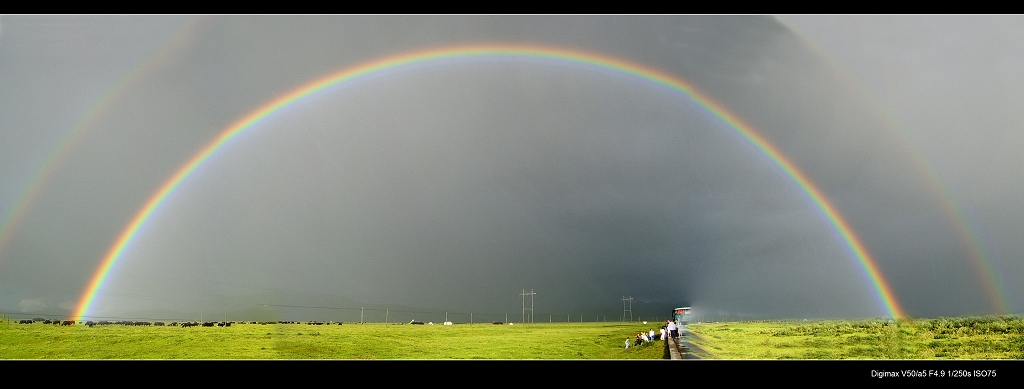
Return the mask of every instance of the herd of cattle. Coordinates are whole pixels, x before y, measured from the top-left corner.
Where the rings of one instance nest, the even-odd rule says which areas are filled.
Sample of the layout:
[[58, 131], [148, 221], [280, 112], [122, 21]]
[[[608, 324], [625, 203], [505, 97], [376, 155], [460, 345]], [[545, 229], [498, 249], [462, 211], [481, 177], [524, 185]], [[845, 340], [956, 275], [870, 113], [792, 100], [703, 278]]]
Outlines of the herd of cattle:
[[[92, 327], [98, 325], [146, 326], [179, 326], [183, 328], [194, 327], [229, 327], [233, 324], [258, 324], [262, 325], [275, 324], [302, 324], [297, 321], [235, 322], [231, 321], [217, 322], [176, 322], [166, 323], [162, 322], [130, 321], [125, 320], [119, 321], [91, 321], [55, 320], [40, 318], [19, 320], [19, 324], [32, 324], [36, 322], [40, 322], [46, 324], [69, 326], [77, 324]], [[342, 322], [332, 322], [311, 321], [304, 323], [308, 325], [328, 325], [333, 324], [342, 325]]]

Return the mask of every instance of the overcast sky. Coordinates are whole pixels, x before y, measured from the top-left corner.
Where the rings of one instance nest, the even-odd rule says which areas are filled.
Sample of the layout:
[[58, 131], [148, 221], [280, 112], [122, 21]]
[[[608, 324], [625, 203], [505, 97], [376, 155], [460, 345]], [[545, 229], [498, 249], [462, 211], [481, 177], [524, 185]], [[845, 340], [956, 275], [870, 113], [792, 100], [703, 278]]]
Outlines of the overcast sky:
[[[89, 314], [98, 317], [192, 319], [197, 314], [240, 320], [267, 317], [357, 321], [360, 307], [392, 310], [391, 320], [439, 320], [450, 311], [457, 321], [491, 321], [522, 310], [521, 290], [534, 289], [536, 321], [570, 315], [618, 320], [628, 296], [635, 316], [665, 317], [671, 308], [691, 304], [698, 315], [761, 317], [875, 317], [888, 315], [875, 286], [843, 237], [808, 194], [769, 157], [698, 103], [652, 82], [568, 62], [495, 59], [412, 67], [335, 87], [262, 121], [218, 152], [181, 185], [151, 217], [110, 274]], [[0, 261], [0, 311], [28, 315], [69, 315], [111, 245], [158, 187], [195, 154], [237, 119], [295, 88], [341, 69], [416, 50], [482, 43], [531, 44], [573, 49], [641, 64], [686, 80], [753, 126], [798, 166], [847, 220], [907, 313], [917, 317], [1020, 312], [1024, 218], [1022, 191], [1024, 24], [1020, 17], [935, 16], [337, 16], [0, 16]]]

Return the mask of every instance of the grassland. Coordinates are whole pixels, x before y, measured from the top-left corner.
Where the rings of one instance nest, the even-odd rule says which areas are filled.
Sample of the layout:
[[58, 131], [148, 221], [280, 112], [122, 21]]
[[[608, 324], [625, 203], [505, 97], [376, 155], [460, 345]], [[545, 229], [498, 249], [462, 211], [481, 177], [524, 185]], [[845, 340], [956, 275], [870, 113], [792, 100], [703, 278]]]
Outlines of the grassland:
[[806, 322], [737, 322], [689, 325], [690, 341], [708, 353], [702, 357], [723, 359], [1024, 359], [1024, 320], [1019, 317], [963, 317], [951, 318], [904, 320], [837, 320]]
[[662, 359], [666, 354], [662, 341], [624, 350], [624, 340], [649, 327], [634, 323], [575, 323], [518, 325], [462, 324], [447, 326], [363, 324], [325, 325], [292, 324], [236, 324], [229, 327], [141, 327], [113, 325], [90, 327], [79, 325], [65, 327], [41, 324], [13, 324], [0, 324], [0, 358], [7, 359]]
[[[624, 340], [649, 327], [638, 324], [614, 323], [563, 323], [506, 326], [486, 324], [443, 326], [365, 324], [323, 325], [293, 324], [236, 324], [230, 327], [142, 327], [111, 325], [95, 327], [0, 323], [0, 358], [5, 359], [663, 359], [667, 354], [662, 342], [624, 349]], [[1024, 319], [1017, 317], [967, 317], [911, 320], [833, 320], [802, 322], [789, 321], [692, 324], [688, 327], [693, 354], [707, 359], [1024, 359]]]

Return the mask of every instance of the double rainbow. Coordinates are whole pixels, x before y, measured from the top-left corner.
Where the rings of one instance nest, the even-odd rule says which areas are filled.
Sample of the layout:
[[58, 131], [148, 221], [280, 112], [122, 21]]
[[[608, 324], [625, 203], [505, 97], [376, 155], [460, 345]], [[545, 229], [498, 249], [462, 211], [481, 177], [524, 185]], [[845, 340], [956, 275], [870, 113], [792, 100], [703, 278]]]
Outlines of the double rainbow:
[[81, 297], [74, 315], [77, 321], [86, 317], [97, 295], [113, 268], [145, 223], [176, 188], [203, 163], [237, 136], [250, 129], [274, 113], [330, 87], [390, 70], [457, 59], [476, 58], [511, 58], [547, 60], [584, 65], [655, 83], [686, 95], [732, 128], [755, 146], [786, 173], [804, 191], [840, 234], [866, 273], [889, 315], [896, 318], [905, 316], [890, 287], [881, 273], [877, 264], [847, 222], [811, 180], [769, 140], [740, 118], [681, 78], [658, 70], [612, 57], [570, 49], [528, 45], [478, 45], [438, 48], [411, 52], [385, 58], [344, 69], [304, 85], [256, 109], [222, 131], [218, 137], [208, 144], [183, 165], [154, 193], [122, 232], [102, 261]]
[[789, 29], [803, 40], [833, 71], [845, 85], [847, 90], [852, 91], [872, 107], [871, 111], [888, 127], [901, 143], [905, 152], [912, 157], [915, 166], [941, 201], [941, 207], [954, 228], [962, 244], [967, 250], [967, 259], [974, 269], [975, 275], [981, 283], [991, 308], [998, 314], [1003, 315], [1013, 312], [1013, 308], [997, 273], [993, 268], [992, 258], [987, 254], [977, 234], [953, 196], [947, 185], [922, 151], [908, 138], [907, 131], [903, 129], [889, 111], [882, 107], [866, 86], [855, 77], [852, 71], [845, 66], [811, 37], [801, 34], [799, 29], [790, 26]]

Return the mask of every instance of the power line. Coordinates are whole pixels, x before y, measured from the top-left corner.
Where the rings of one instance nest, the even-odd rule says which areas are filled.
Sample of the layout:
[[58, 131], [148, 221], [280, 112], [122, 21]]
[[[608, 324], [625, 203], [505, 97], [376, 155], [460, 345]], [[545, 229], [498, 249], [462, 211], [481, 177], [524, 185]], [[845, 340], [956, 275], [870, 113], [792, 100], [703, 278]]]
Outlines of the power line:
[[523, 323], [525, 323], [525, 311], [527, 310], [525, 307], [525, 298], [528, 294], [531, 298], [531, 307], [528, 309], [531, 311], [530, 322], [533, 323], [534, 321], [534, 298], [535, 294], [532, 288], [530, 293], [526, 293], [524, 288], [521, 296], [523, 296]]
[[[623, 304], [623, 320], [625, 319], [626, 313], [628, 310], [629, 314], [629, 322], [632, 322], [631, 302], [633, 298], [631, 296], [628, 298], [624, 297], [622, 298]], [[629, 303], [629, 308], [627, 309], [626, 304], [627, 300]]]

